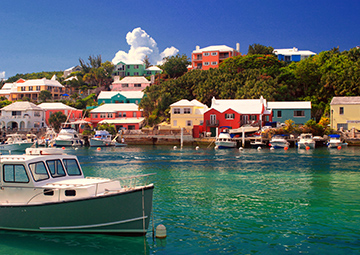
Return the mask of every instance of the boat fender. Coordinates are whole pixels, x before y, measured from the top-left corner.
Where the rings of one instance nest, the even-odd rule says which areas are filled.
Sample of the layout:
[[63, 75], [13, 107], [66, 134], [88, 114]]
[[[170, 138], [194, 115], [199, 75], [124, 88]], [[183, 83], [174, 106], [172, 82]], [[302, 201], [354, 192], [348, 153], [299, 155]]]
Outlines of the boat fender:
[[257, 149], [259, 152], [261, 149], [260, 145]]
[[157, 226], [156, 229], [156, 238], [158, 238], [162, 239], [166, 238], [166, 227], [162, 224], [161, 224]]
[[288, 147], [284, 147], [284, 150], [287, 151], [288, 149]]

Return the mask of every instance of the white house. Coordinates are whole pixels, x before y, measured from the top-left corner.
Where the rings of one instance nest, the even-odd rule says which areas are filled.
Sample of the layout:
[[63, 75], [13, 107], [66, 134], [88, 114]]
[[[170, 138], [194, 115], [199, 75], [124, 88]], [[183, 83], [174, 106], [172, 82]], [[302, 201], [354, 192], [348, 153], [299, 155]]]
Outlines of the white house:
[[15, 102], [9, 105], [2, 108], [1, 111], [0, 122], [1, 128], [13, 129], [21, 131], [27, 131], [33, 128], [41, 128], [46, 126], [45, 119], [45, 111], [41, 108], [34, 104], [30, 102], [25, 101], [23, 102]]

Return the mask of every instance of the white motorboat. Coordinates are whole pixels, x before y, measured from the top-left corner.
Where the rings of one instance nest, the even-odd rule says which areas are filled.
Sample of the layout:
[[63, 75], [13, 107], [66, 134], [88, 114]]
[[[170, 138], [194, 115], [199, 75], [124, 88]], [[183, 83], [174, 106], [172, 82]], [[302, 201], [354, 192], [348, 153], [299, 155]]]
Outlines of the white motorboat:
[[269, 144], [271, 147], [276, 149], [277, 148], [283, 148], [287, 147], [288, 148], [290, 144], [285, 138], [284, 136], [280, 135], [274, 135], [271, 139], [269, 143]]
[[50, 128], [46, 131], [45, 135], [38, 140], [38, 145], [40, 146], [44, 146], [46, 147], [51, 145], [55, 143], [55, 139], [57, 136], [57, 134], [54, 129]]
[[4, 143], [0, 144], [0, 151], [25, 151], [25, 149], [30, 147], [34, 145], [35, 141], [28, 140], [21, 135], [19, 134], [9, 134], [8, 136], [7, 134], [7, 139]]
[[266, 144], [267, 143], [263, 142], [261, 135], [260, 137], [255, 137], [255, 140], [250, 142], [251, 147], [254, 148], [260, 148], [258, 147], [262, 148], [266, 146]]
[[314, 149], [316, 144], [312, 134], [310, 133], [304, 133], [300, 135], [299, 138], [298, 142], [297, 142], [299, 150], [300, 149]]
[[222, 149], [227, 148], [235, 148], [237, 145], [237, 141], [232, 138], [227, 130], [224, 130], [224, 131], [220, 133], [218, 137], [216, 137], [215, 144], [216, 148]]
[[[113, 234], [122, 235], [146, 235], [152, 210], [153, 184], [146, 184], [149, 174], [119, 178], [114, 180], [105, 178], [85, 177], [76, 156], [65, 154], [61, 148], [28, 148], [25, 155], [6, 155], [0, 156], [0, 168], [2, 179], [0, 186], [1, 191], [0, 202], [0, 229], [22, 231], [45, 232], [80, 233]], [[144, 180], [144, 184], [140, 185], [140, 177]]]
[[69, 128], [65, 128], [61, 129], [58, 135], [55, 139], [55, 145], [59, 147], [68, 146], [82, 146], [83, 144], [82, 140], [79, 137], [78, 133], [75, 129]]
[[108, 131], [104, 130], [96, 130], [95, 135], [91, 138], [90, 139], [90, 147], [98, 147], [109, 146], [113, 145], [111, 137], [111, 135]]
[[341, 136], [337, 134], [333, 134], [328, 136], [329, 138], [328, 142], [327, 143], [328, 148], [338, 148], [340, 145], [340, 147], [345, 146], [349, 145], [347, 144], [349, 143], [344, 142], [341, 140]]

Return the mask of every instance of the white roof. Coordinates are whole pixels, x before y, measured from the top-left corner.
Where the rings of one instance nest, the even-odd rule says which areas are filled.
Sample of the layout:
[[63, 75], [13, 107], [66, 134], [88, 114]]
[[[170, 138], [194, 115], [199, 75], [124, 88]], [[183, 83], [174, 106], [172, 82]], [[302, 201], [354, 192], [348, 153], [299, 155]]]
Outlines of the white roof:
[[98, 96], [98, 100], [103, 99], [110, 99], [114, 96], [118, 94], [122, 95], [127, 98], [134, 98], [132, 99], [142, 98], [144, 94], [144, 92], [140, 91], [101, 91], [99, 95]]
[[59, 87], [63, 88], [64, 86], [60, 84], [57, 80], [49, 80], [45, 78], [41, 79], [26, 80], [24, 83], [19, 83], [18, 86], [36, 86], [45, 85], [50, 86]]
[[1, 89], [2, 90], [11, 90], [11, 89], [13, 85], [13, 83], [5, 83]]
[[113, 83], [120, 84], [150, 84], [151, 82], [144, 77], [140, 76], [130, 76], [126, 77], [121, 80], [117, 81]]
[[311, 109], [311, 102], [309, 101], [287, 101], [283, 102], [268, 102], [267, 104], [267, 108], [270, 109]]
[[8, 111], [19, 111], [34, 110], [38, 110], [42, 111], [43, 109], [33, 103], [25, 101], [18, 101], [2, 108], [1, 109], [1, 110]]
[[156, 66], [151, 66], [146, 69], [147, 70], [160, 71], [162, 71], [162, 69]]
[[54, 109], [59, 110], [79, 110], [77, 109], [62, 103], [42, 103], [39, 105], [37, 105], [41, 108], [45, 110], [56, 110]]
[[313, 52], [308, 50], [298, 50], [298, 49], [294, 47], [295, 48], [283, 49], [274, 49], [274, 54], [279, 55], [315, 55], [317, 54]]
[[111, 112], [128, 111], [139, 111], [139, 106], [133, 103], [111, 103], [109, 104], [104, 104], [92, 110], [91, 109], [91, 113], [98, 113]]
[[172, 107], [180, 107], [187, 106], [191, 107], [195, 106], [199, 107], [203, 107], [207, 109], [208, 107], [204, 104], [203, 104], [195, 99], [193, 99], [190, 103], [190, 101], [186, 99], [181, 99], [183, 100], [180, 100], [170, 105]]
[[263, 109], [262, 101], [265, 106], [266, 106], [266, 100], [262, 98], [263, 99], [223, 99], [221, 100], [213, 98], [212, 101], [211, 109], [215, 109], [220, 112], [224, 112], [229, 109], [231, 109], [241, 114], [261, 114]]
[[142, 118], [123, 118], [109, 119], [105, 119], [99, 122], [101, 125], [101, 123], [116, 124], [135, 124], [143, 122], [145, 118], [141, 117]]
[[195, 50], [194, 49], [193, 53], [198, 53], [215, 51], [226, 52], [230, 51], [234, 51], [236, 50], [228, 46], [224, 45], [215, 45], [213, 46], [209, 46], [201, 49]]

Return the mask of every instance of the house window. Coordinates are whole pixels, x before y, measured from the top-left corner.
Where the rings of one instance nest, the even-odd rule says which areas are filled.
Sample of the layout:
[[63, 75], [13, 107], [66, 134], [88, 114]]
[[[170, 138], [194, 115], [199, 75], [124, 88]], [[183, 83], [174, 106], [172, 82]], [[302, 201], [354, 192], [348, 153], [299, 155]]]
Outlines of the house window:
[[12, 116], [21, 116], [21, 111], [12, 111]]
[[277, 118], [282, 118], [282, 111], [277, 111]]
[[294, 117], [305, 117], [305, 112], [303, 111], [294, 111]]
[[40, 86], [36, 86], [36, 90], [39, 91], [40, 91]]
[[134, 87], [141, 87], [141, 84], [134, 84]]
[[235, 118], [235, 114], [233, 113], [229, 114], [225, 114], [225, 119], [234, 119]]
[[211, 61], [211, 65], [217, 65], [219, 63], [216, 61], [212, 62]]
[[251, 115], [250, 118], [251, 121], [256, 121], [257, 120], [257, 116], [255, 115]]
[[204, 65], [207, 66], [211, 63], [208, 62], [204, 62]]
[[139, 69], [139, 65], [134, 65], [134, 69]]
[[130, 65], [127, 65], [127, 69], [130, 69]]
[[34, 117], [40, 117], [40, 112], [39, 111], [35, 111], [34, 113]]
[[174, 114], [180, 114], [180, 108], [174, 108], [173, 111]]
[[212, 52], [211, 55], [213, 56], [217, 56], [218, 53], [216, 52]]
[[98, 114], [93, 114], [93, 118], [98, 118]]
[[126, 117], [126, 112], [123, 112], [123, 117]]
[[133, 117], [137, 117], [137, 113], [135, 112], [133, 112]]
[[21, 87], [21, 91], [25, 91], [25, 87]]
[[288, 61], [287, 62], [291, 61], [291, 56], [284, 56], [284, 61]]
[[184, 108], [184, 114], [190, 114], [191, 113], [191, 109], [189, 108]]
[[340, 107], [339, 110], [339, 114], [342, 115], [344, 114], [344, 107]]
[[204, 56], [209, 56], [211, 54], [208, 52], [203, 53]]
[[134, 75], [137, 76], [139, 75], [139, 72], [134, 72]]
[[29, 86], [29, 91], [33, 91], [33, 87], [31, 86]]
[[129, 85], [127, 84], [122, 84], [122, 87], [129, 87]]
[[177, 126], [177, 120], [174, 120], [173, 122], [173, 126]]
[[339, 123], [337, 124], [337, 128], [339, 131], [342, 127], [344, 130], [348, 130], [348, 124], [346, 123]]
[[192, 121], [191, 120], [187, 120], [186, 122], [186, 126], [192, 126]]
[[118, 117], [122, 117], [122, 113], [120, 111], [118, 114]]

